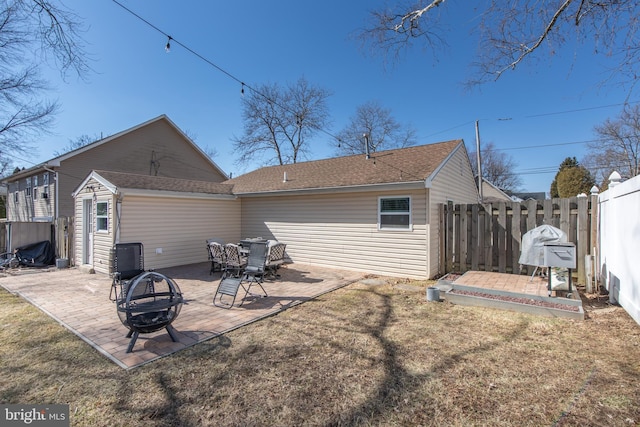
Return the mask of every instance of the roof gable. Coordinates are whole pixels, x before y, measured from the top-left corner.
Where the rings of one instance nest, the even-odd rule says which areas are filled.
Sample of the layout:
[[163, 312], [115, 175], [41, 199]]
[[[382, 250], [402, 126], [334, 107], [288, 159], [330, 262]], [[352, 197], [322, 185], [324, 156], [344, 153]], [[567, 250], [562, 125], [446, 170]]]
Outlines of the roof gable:
[[453, 140], [445, 142], [384, 151], [372, 153], [368, 160], [363, 154], [312, 161], [286, 165], [264, 167], [224, 182], [233, 185], [234, 194], [243, 194], [350, 187], [421, 182], [425, 184], [458, 147], [463, 146], [463, 140]]
[[232, 195], [232, 186], [227, 184], [217, 183], [206, 181], [189, 180], [156, 176], [134, 174], [118, 172], [95, 170], [76, 188], [72, 196], [76, 196], [92, 178], [99, 182], [114, 194], [118, 192], [122, 193], [126, 193], [132, 190], [138, 190], [138, 195], [142, 192], [164, 192], [193, 194]]
[[227, 175], [210, 157], [181, 130], [167, 115], [164, 114], [157, 117], [110, 136], [101, 139], [60, 155], [27, 169], [20, 171], [15, 174], [3, 179], [4, 182], [11, 181], [17, 178], [26, 177], [45, 169], [50, 168], [56, 168], [61, 166], [61, 162], [77, 156], [88, 151], [104, 145], [117, 139], [160, 121], [165, 122], [179, 134], [181, 138], [206, 160], [221, 176], [227, 177]]

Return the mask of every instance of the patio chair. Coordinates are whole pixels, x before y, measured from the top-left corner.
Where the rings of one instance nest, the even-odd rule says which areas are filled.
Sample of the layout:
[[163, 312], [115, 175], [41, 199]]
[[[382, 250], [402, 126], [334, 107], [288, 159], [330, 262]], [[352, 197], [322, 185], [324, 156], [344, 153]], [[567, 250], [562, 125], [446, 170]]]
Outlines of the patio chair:
[[[257, 284], [262, 290], [266, 298], [267, 294], [261, 283], [266, 270], [267, 250], [267, 242], [257, 242], [251, 244], [248, 258], [243, 266], [238, 270], [230, 266], [230, 260], [229, 255], [234, 254], [237, 249], [237, 245], [229, 244], [225, 245], [225, 249], [230, 249], [227, 253], [227, 268], [220, 281], [213, 299], [213, 304], [218, 307], [229, 308], [233, 307], [239, 291], [241, 287], [245, 293], [240, 304], [240, 307], [244, 302], [245, 297], [250, 294], [251, 285]], [[234, 274], [238, 271], [242, 271], [238, 274]], [[228, 302], [229, 298], [232, 301]]]
[[251, 243], [247, 262], [242, 275], [242, 281], [248, 282], [247, 291], [248, 294], [252, 285], [257, 284], [262, 290], [265, 296], [267, 296], [267, 292], [263, 288], [262, 284], [266, 270], [266, 266], [268, 257], [268, 245], [266, 241], [264, 242], [255, 242]]
[[245, 298], [248, 292], [248, 291], [242, 284], [242, 277], [224, 276], [224, 274], [219, 283], [213, 299], [213, 304], [218, 307], [229, 309], [234, 305], [239, 289], [242, 287], [245, 292]]
[[226, 259], [225, 268], [223, 272], [223, 278], [230, 276], [236, 277], [240, 277], [247, 263], [247, 259], [241, 255], [238, 245], [234, 244], [226, 244], [224, 247], [225, 255]]
[[285, 256], [286, 244], [275, 241], [270, 241], [269, 251], [266, 266], [266, 275], [270, 277], [276, 278], [280, 277], [276, 272], [285, 261]]
[[225, 250], [224, 246], [220, 243], [215, 241], [209, 241], [207, 245], [208, 258], [211, 262], [210, 275], [218, 271], [224, 271], [226, 264], [226, 257]]
[[112, 249], [112, 258], [111, 273], [113, 278], [110, 296], [110, 301], [117, 301], [122, 298], [126, 298], [129, 285], [135, 277], [145, 272], [144, 267], [144, 252], [142, 243], [117, 243]]

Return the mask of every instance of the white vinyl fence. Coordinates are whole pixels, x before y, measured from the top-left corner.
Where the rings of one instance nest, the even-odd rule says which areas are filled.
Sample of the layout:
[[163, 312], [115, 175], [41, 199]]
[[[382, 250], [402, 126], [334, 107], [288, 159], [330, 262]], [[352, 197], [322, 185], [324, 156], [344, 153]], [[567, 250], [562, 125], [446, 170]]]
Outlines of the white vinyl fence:
[[599, 195], [599, 230], [600, 250], [598, 258], [599, 270], [601, 281], [609, 292], [610, 300], [620, 304], [640, 325], [640, 175], [621, 183], [611, 182], [609, 189]]

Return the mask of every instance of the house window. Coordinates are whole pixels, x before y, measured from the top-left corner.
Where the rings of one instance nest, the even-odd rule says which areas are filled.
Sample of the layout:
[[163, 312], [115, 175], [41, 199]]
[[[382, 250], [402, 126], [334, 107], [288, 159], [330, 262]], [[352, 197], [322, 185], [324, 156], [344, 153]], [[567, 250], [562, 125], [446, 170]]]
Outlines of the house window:
[[47, 173], [43, 174], [43, 186], [42, 191], [41, 198], [46, 199], [50, 198], [49, 197], [49, 175], [50, 174]]
[[98, 202], [96, 205], [96, 231], [108, 231], [108, 202]]
[[14, 193], [14, 202], [17, 204], [19, 200], [19, 193], [20, 192], [16, 191]]
[[31, 177], [27, 177], [29, 178], [26, 178], [26, 187], [25, 192], [26, 190], [26, 196], [31, 196]]
[[407, 196], [408, 197], [383, 197], [379, 198], [379, 229], [384, 230], [411, 230], [411, 198]]

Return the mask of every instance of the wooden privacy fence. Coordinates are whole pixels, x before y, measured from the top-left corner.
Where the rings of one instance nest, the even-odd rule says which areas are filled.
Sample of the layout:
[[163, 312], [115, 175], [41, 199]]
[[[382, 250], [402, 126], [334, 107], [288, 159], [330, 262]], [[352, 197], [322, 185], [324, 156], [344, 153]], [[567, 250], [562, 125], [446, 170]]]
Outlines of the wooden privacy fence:
[[55, 236], [56, 254], [57, 258], [67, 259], [69, 261], [69, 265], [73, 265], [73, 229], [74, 231], [73, 222], [74, 217], [60, 217], [55, 220]]
[[471, 270], [519, 274], [533, 274], [535, 266], [525, 266], [521, 269], [519, 262], [522, 238], [526, 232], [543, 224], [548, 224], [560, 229], [567, 234], [568, 240], [576, 244], [577, 270], [573, 272], [577, 277], [577, 283], [585, 284], [591, 267], [588, 255], [592, 256], [596, 246], [597, 220], [597, 196], [558, 199], [532, 200], [521, 202], [501, 202], [486, 204], [440, 204], [440, 265], [444, 267], [444, 273], [455, 272], [463, 272]]

